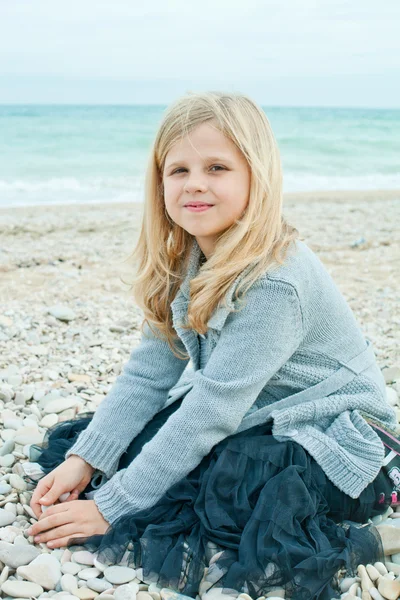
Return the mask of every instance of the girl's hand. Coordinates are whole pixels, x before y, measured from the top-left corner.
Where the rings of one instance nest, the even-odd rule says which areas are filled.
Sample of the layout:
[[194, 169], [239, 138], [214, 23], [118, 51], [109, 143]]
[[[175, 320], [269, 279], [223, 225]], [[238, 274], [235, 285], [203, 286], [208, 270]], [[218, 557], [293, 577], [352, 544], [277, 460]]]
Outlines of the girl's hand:
[[30, 506], [38, 519], [42, 513], [41, 508], [42, 505], [47, 506], [55, 504], [64, 493], [70, 492], [72, 494], [67, 501], [73, 501], [77, 499], [79, 495], [88, 485], [95, 470], [91, 465], [87, 463], [80, 457], [76, 455], [71, 456], [45, 476], [39, 480], [31, 499]]
[[66, 546], [68, 541], [72, 538], [85, 537], [98, 534], [104, 534], [110, 526], [110, 523], [104, 519], [97, 506], [94, 500], [74, 500], [69, 502], [65, 502], [49, 507], [39, 518], [38, 522], [34, 524], [28, 529], [27, 533], [34, 536], [39, 535], [41, 539], [34, 539], [35, 543], [44, 542], [48, 542], [48, 546], [52, 548], [57, 548]]

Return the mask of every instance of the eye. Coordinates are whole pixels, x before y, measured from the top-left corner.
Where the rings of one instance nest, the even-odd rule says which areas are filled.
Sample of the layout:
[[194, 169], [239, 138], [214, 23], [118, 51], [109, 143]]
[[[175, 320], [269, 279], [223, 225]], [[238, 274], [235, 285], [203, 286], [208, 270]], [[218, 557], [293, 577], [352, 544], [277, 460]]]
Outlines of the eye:
[[[177, 169], [170, 174], [172, 175], [178, 173], [180, 172], [178, 171], [187, 170], [183, 168], [179, 168]], [[225, 168], [219, 165], [212, 165], [214, 166], [210, 167], [211, 169], [216, 167], [216, 168], [224, 170], [226, 170]]]

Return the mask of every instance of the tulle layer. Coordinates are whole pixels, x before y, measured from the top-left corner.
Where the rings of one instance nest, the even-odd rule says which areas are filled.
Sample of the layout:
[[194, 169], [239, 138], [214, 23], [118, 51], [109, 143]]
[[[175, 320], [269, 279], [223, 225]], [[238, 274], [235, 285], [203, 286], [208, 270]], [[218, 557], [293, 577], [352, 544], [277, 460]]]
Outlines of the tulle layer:
[[[341, 597], [335, 587], [335, 578], [340, 569], [345, 569], [348, 575], [355, 575], [358, 564], [385, 560], [379, 531], [371, 524], [362, 526], [372, 517], [385, 511], [390, 502], [391, 486], [382, 470], [357, 500], [350, 498], [330, 482], [321, 468], [302, 446], [292, 441], [279, 442], [272, 435], [270, 422], [229, 437], [217, 444], [195, 469], [167, 491], [157, 504], [143, 511], [124, 515], [114, 522], [105, 534], [69, 540], [68, 546], [83, 545], [97, 554], [100, 562], [108, 565], [120, 563], [135, 567], [142, 566], [145, 580], [192, 597], [208, 590], [210, 599], [221, 591], [236, 596], [244, 591], [255, 599], [279, 587], [285, 589], [285, 597], [297, 600], [328, 600]], [[91, 420], [93, 413], [86, 413], [57, 425], [49, 431], [42, 445], [35, 447], [41, 454], [35, 458], [47, 473], [62, 462], [66, 451]], [[156, 416], [133, 442], [120, 461], [119, 468], [124, 468], [155, 433], [173, 410], [169, 407]], [[387, 499], [379, 505], [378, 498], [384, 492]], [[92, 488], [90, 484], [81, 495], [82, 500]]]

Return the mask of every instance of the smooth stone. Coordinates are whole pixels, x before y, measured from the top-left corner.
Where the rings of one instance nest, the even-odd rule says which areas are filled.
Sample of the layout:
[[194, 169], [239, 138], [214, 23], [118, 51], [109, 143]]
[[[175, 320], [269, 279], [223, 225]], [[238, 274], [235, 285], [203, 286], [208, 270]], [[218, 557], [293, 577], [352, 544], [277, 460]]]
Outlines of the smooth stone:
[[376, 562], [375, 561], [374, 566], [378, 571], [381, 574], [379, 575], [384, 575], [388, 573], [388, 571], [385, 565], [381, 562]]
[[90, 568], [86, 568], [79, 571], [79, 578], [85, 580], [92, 579], [90, 578], [95, 578], [102, 573], [101, 572], [100, 570], [94, 567]]
[[89, 578], [86, 582], [87, 587], [99, 593], [104, 592], [112, 587], [111, 583], [103, 578], [104, 579], [96, 578]]
[[[382, 538], [383, 547], [385, 555], [391, 555], [396, 553], [400, 551], [400, 533], [399, 529], [400, 525], [400, 520], [392, 520], [395, 526], [391, 525], [378, 525], [377, 528]], [[398, 524], [398, 526], [395, 525]]]
[[48, 312], [57, 319], [63, 321], [67, 321], [67, 322], [76, 318], [76, 315], [73, 310], [66, 306], [59, 304], [53, 306], [48, 308]]
[[[0, 508], [0, 527], [5, 527], [3, 526], [11, 525], [15, 520], [15, 515], [9, 511], [8, 511], [4, 509]], [[0, 559], [1, 561], [1, 556]]]
[[13, 439], [12, 441], [11, 439], [4, 442], [3, 446], [0, 447], [0, 457], [4, 456], [5, 455], [10, 454], [14, 451], [15, 447], [15, 443]]
[[90, 589], [86, 587], [80, 587], [74, 595], [78, 597], [81, 600], [94, 600], [99, 594], [93, 590]]
[[78, 563], [82, 565], [88, 565], [90, 566], [94, 564], [94, 556], [91, 552], [83, 550], [84, 551], [78, 551], [74, 552], [70, 561]]
[[281, 588], [275, 588], [274, 590], [268, 593], [267, 593], [265, 597], [269, 599], [267, 600], [271, 600], [271, 597], [279, 597], [282, 599], [286, 598], [285, 597], [285, 590]]
[[10, 475], [9, 481], [11, 486], [18, 491], [24, 491], [27, 489], [27, 485], [25, 481], [17, 474], [14, 473]]
[[148, 591], [139, 591], [136, 596], [136, 600], [152, 600], [152, 598], [151, 594], [148, 593]]
[[[358, 574], [361, 579], [361, 587], [362, 591], [368, 591], [374, 585], [368, 574], [365, 566], [361, 564], [358, 567]], [[357, 588], [355, 590], [355, 594], [352, 590], [353, 585], [350, 587], [349, 592], [354, 594], [355, 596], [357, 593], [358, 585], [357, 583]]]
[[181, 594], [178, 592], [173, 591], [175, 590], [171, 590], [168, 588], [161, 588], [160, 593], [162, 600], [189, 600], [190, 596], [185, 596], [185, 594]]
[[0, 561], [12, 568], [16, 570], [19, 566], [23, 566], [28, 564], [42, 553], [37, 547], [29, 545], [16, 545], [1, 541], [0, 544]]
[[38, 596], [44, 592], [43, 588], [39, 585], [35, 583], [13, 580], [9, 580], [1, 585], [1, 591], [15, 598], [29, 598]]
[[[72, 553], [70, 549], [69, 548], [65, 548], [65, 549], [61, 555], [60, 558], [60, 562], [62, 566], [65, 563], [70, 562], [72, 555]], [[75, 564], [77, 563], [72, 563]]]
[[77, 563], [69, 562], [68, 561], [61, 564], [61, 569], [62, 573], [67, 574], [77, 575], [82, 568], [82, 565]]
[[378, 586], [378, 590], [385, 599], [390, 600], [397, 600], [400, 594], [400, 582], [398, 581], [386, 579], [386, 577], [382, 577], [379, 581]]
[[[0, 481], [0, 494], [5, 495], [12, 491], [12, 487], [7, 483], [2, 481], [1, 483]], [[10, 455], [8, 456], [12, 456], [14, 455]]]
[[367, 564], [366, 567], [367, 572], [372, 582], [375, 582], [381, 575], [377, 569], [371, 564]]
[[44, 427], [49, 428], [53, 426], [58, 423], [58, 417], [56, 413], [49, 413], [51, 414], [46, 414], [40, 422], [40, 426]]
[[50, 554], [41, 554], [32, 561], [29, 565], [21, 567], [17, 569], [17, 574], [20, 575], [29, 581], [39, 584], [42, 587], [47, 590], [54, 590], [61, 577], [61, 570], [59, 561], [55, 557]]
[[17, 537], [18, 533], [12, 529], [8, 527], [2, 527], [4, 528], [0, 528], [0, 540], [13, 544], [16, 537]]
[[22, 427], [21, 429], [17, 430], [14, 439], [15, 442], [21, 445], [30, 444], [40, 444], [43, 440], [44, 434], [39, 432], [37, 428], [29, 427]]
[[376, 588], [371, 588], [369, 591], [370, 594], [373, 600], [385, 600]]
[[120, 584], [127, 583], [132, 580], [136, 577], [136, 571], [128, 567], [112, 566], [106, 568], [104, 572], [104, 577], [113, 584]]
[[70, 593], [75, 596], [75, 591], [78, 589], [78, 585], [77, 578], [72, 575], [67, 573], [62, 575], [60, 581], [60, 583], [62, 590]]
[[400, 552], [398, 552], [391, 555], [391, 562], [395, 563], [396, 564], [400, 565]]
[[340, 583], [340, 586], [339, 586], [342, 593], [348, 592], [348, 591], [353, 584], [357, 581], [355, 577], [346, 577], [345, 579], [344, 577]]
[[12, 454], [7, 454], [5, 455], [0, 457], [0, 466], [3, 467], [9, 468], [13, 466], [16, 460], [16, 457]]
[[97, 597], [100, 598], [103, 600], [114, 600], [116, 591], [113, 596], [113, 594], [102, 593]]
[[107, 565], [104, 564], [99, 561], [95, 555], [93, 565], [97, 568], [102, 572], [107, 568]]
[[386, 564], [387, 568], [397, 576], [400, 576], [400, 565], [397, 564], [389, 561], [387, 561]]
[[124, 585], [119, 586], [115, 591], [113, 596], [115, 600], [137, 600], [137, 596], [133, 588], [129, 585], [128, 584], [124, 584]]
[[43, 412], [47, 414], [53, 413], [57, 414], [65, 410], [75, 407], [80, 401], [76, 397], [70, 396], [66, 398], [62, 397], [49, 401], [44, 408]]
[[358, 590], [360, 589], [360, 585], [357, 581], [356, 583], [352, 584], [353, 585], [349, 588], [348, 593], [353, 596], [357, 596], [358, 594]]

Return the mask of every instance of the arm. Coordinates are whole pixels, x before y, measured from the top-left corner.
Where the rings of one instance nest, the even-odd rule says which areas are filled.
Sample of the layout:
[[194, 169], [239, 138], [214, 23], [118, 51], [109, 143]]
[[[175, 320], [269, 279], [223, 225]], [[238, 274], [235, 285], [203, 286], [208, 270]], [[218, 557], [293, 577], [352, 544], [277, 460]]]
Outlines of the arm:
[[[155, 414], [161, 410], [167, 400], [169, 390], [177, 382], [189, 360], [182, 360], [174, 356], [166, 341], [158, 339], [151, 331], [146, 322], [139, 345], [132, 350], [130, 357], [107, 396], [100, 404], [87, 428], [81, 432], [75, 443], [66, 453], [65, 459], [72, 455], [78, 455], [95, 468], [105, 473], [109, 479], [117, 470], [119, 459], [136, 435], [140, 433], [147, 422], [151, 420]], [[178, 339], [178, 347], [185, 351], [183, 343]]]
[[93, 499], [106, 520], [111, 522], [126, 513], [135, 512], [154, 505], [167, 490], [194, 469], [219, 441], [235, 433], [244, 416], [268, 381], [297, 349], [303, 338], [302, 316], [299, 300], [295, 289], [289, 284], [280, 281], [262, 280], [255, 283], [247, 293], [247, 305], [239, 312], [228, 315], [219, 339], [205, 367], [195, 372], [193, 388], [187, 393], [181, 405], [149, 442], [144, 445], [140, 453], [127, 468], [119, 471], [94, 494]]

